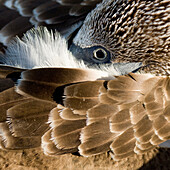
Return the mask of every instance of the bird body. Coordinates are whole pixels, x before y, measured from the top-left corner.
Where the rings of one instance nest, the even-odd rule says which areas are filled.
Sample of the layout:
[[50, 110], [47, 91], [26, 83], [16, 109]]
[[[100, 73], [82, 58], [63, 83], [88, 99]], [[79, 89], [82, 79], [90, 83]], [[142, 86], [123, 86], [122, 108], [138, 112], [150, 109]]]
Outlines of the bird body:
[[[20, 39], [13, 40], [8, 44], [14, 32], [10, 35], [9, 25], [1, 29], [0, 34], [0, 39], [3, 44], [8, 46], [4, 54], [0, 54], [0, 62], [4, 64], [0, 66], [0, 73], [1, 91], [0, 96], [1, 120], [0, 119], [1, 148], [11, 150], [37, 147], [41, 145], [46, 155], [56, 155], [79, 152], [83, 156], [90, 156], [109, 151], [112, 153], [114, 160], [120, 160], [136, 154], [142, 154], [167, 141], [169, 147], [170, 125], [169, 114], [170, 104], [169, 55], [169, 12], [170, 8], [168, 0], [161, 1], [125, 0], [110, 0], [99, 3], [87, 16], [79, 30], [84, 12], [79, 14], [84, 7], [88, 7], [88, 1], [75, 2], [76, 4], [72, 6], [63, 1], [56, 1], [60, 4], [55, 4], [54, 9], [61, 7], [62, 4], [69, 14], [76, 15], [81, 21], [73, 24], [71, 29], [63, 29], [58, 24], [58, 30], [60, 33], [67, 32], [66, 37], [73, 41], [70, 46], [57, 32], [54, 33], [42, 28], [34, 29], [26, 33], [24, 37]], [[30, 11], [18, 9], [20, 13], [31, 17], [31, 21], [45, 22], [46, 23], [54, 21], [59, 22], [57, 18], [49, 17], [54, 14], [47, 11], [53, 9], [54, 2], [49, 3], [49, 9], [46, 11], [43, 4]], [[78, 3], [79, 11], [73, 12]], [[10, 4], [4, 3], [11, 8], [17, 8]], [[21, 6], [22, 2], [16, 1], [15, 2]], [[91, 8], [92, 1], [89, 1], [89, 5]], [[74, 35], [77, 28], [79, 33]], [[98, 2], [94, 0], [94, 4]], [[72, 50], [72, 54], [68, 49]]]

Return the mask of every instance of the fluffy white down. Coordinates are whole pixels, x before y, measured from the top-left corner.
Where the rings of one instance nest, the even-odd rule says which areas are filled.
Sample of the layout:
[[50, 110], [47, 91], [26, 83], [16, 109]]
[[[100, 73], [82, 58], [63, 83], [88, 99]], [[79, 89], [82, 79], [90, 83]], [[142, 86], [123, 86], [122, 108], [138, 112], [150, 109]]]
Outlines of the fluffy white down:
[[67, 49], [67, 45], [65, 39], [61, 37], [59, 33], [57, 32], [53, 33], [52, 31], [50, 32], [44, 27], [40, 27], [36, 29], [34, 28], [30, 30], [24, 35], [22, 39], [18, 38], [18, 37], [8, 45], [8, 47], [6, 51], [6, 56], [8, 57], [4, 57], [4, 62], [5, 64], [17, 67], [29, 69], [35, 68], [46, 67], [66, 67], [70, 68], [84, 67], [85, 69], [85, 65], [81, 62], [77, 62], [75, 58], [72, 56], [71, 52]]
[[[46, 27], [40, 27], [36, 29], [34, 28], [30, 30], [24, 35], [22, 39], [18, 38], [18, 37], [13, 41], [9, 44], [5, 54], [0, 56], [3, 63], [10, 66], [28, 69], [39, 68], [55, 67], [76, 68], [89, 69], [82, 60], [77, 60], [68, 49], [66, 41], [58, 32], [53, 33], [48, 31]], [[111, 65], [103, 64], [99, 67], [94, 65], [93, 70], [97, 71], [101, 76], [97, 77], [113, 78], [116, 74], [116, 76], [126, 74], [135, 70], [141, 67], [141, 63], [116, 63]]]

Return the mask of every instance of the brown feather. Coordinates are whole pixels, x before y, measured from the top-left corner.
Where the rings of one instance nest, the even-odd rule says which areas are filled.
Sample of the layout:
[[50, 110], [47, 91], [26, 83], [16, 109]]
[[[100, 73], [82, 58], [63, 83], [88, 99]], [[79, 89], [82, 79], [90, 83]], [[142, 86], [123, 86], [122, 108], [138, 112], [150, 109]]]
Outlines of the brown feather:
[[153, 147], [153, 146], [150, 142], [146, 143], [141, 143], [137, 141], [136, 142], [136, 146], [141, 150], [147, 150]]
[[77, 114], [70, 109], [69, 108], [65, 108], [60, 112], [60, 116], [62, 119], [69, 120], [75, 120], [82, 119], [86, 119], [86, 116], [81, 114], [81, 115], [77, 113]]
[[27, 16], [32, 16], [32, 12], [35, 7], [36, 9], [36, 7], [41, 5], [42, 4], [46, 2], [46, 0], [35, 0], [37, 1], [33, 0], [26, 1], [24, 0], [17, 0], [17, 2], [15, 2], [15, 7], [19, 12], [22, 16], [29, 17]]
[[67, 107], [74, 110], [87, 110], [96, 105], [100, 102], [99, 101], [97, 97], [92, 98], [88, 99], [90, 98], [74, 98], [68, 97], [64, 99], [64, 103], [65, 107]]
[[101, 104], [96, 105], [88, 110], [87, 115], [89, 119], [104, 118], [108, 117], [115, 113], [115, 115], [117, 111], [118, 113], [118, 109], [116, 105], [111, 105], [105, 104], [99, 103]]
[[146, 115], [146, 111], [143, 105], [141, 104], [143, 103], [138, 102], [138, 103], [130, 108], [130, 115], [132, 124], [136, 124]]
[[23, 72], [22, 77], [25, 80], [34, 80], [44, 82], [52, 82], [58, 84], [66, 84], [73, 83], [77, 82], [84, 81], [96, 80], [96, 77], [98, 73], [97, 71], [80, 69], [76, 68], [77, 69], [71, 68], [40, 68], [38, 69], [34, 69]]
[[48, 155], [58, 155], [68, 153], [74, 152], [78, 151], [75, 149], [63, 149], [65, 150], [58, 149], [51, 139], [51, 130], [49, 130], [43, 135], [42, 139], [42, 143], [41, 145], [44, 150], [44, 153]]
[[80, 154], [85, 156], [89, 156], [95, 154], [93, 155], [98, 154], [104, 152], [105, 152], [110, 149], [109, 148], [112, 140], [115, 135], [116, 134], [112, 134], [109, 129], [109, 123], [108, 119], [101, 119], [100, 121], [96, 121], [96, 122], [90, 124], [84, 128], [82, 129], [81, 136], [80, 138], [82, 143], [79, 147]]
[[29, 99], [16, 93], [13, 87], [11, 88], [10, 88], [0, 93], [0, 110], [1, 108], [0, 112], [1, 116], [0, 117], [0, 122], [2, 122], [6, 121], [6, 112], [10, 107], [15, 106], [15, 105], [25, 101], [29, 100]]
[[118, 101], [114, 100], [109, 97], [108, 97], [107, 93], [103, 93], [105, 94], [101, 94], [99, 97], [100, 101], [105, 104], [112, 105], [118, 104]]
[[134, 133], [133, 128], [130, 128], [128, 129], [121, 134], [119, 135], [118, 136], [112, 143], [111, 146], [110, 146], [113, 151], [114, 151], [114, 148], [118, 148], [126, 143], [127, 143], [132, 140], [134, 139]]
[[7, 24], [14, 19], [18, 17], [19, 17], [19, 15], [16, 11], [12, 10], [9, 9], [2, 5], [0, 7], [0, 22], [1, 20], [0, 25], [0, 30]]
[[126, 91], [116, 90], [109, 90], [108, 93], [108, 97], [113, 99], [114, 100], [120, 101], [119, 102], [120, 104], [125, 103], [125, 104], [128, 103], [135, 102], [141, 95], [139, 91], [128, 91], [124, 92]]
[[157, 145], [163, 142], [164, 141], [160, 139], [159, 136], [158, 136], [155, 134], [154, 134], [151, 139], [150, 142], [152, 143], [150, 144]]
[[15, 74], [17, 74], [18, 72], [18, 74], [22, 72], [23, 70], [24, 72], [24, 69], [12, 67], [10, 66], [6, 66], [0, 65], [0, 78], [5, 78], [3, 79], [8, 78], [13, 78], [13, 75], [15, 79]]
[[0, 92], [1, 92], [8, 89], [13, 87], [14, 86], [14, 82], [10, 79], [9, 78], [7, 79], [1, 79], [0, 77]]
[[55, 107], [57, 105], [46, 102], [40, 101], [32, 100], [30, 101], [16, 105], [7, 110], [7, 121], [9, 125], [10, 130], [13, 136], [17, 137], [34, 136], [41, 136], [48, 130], [48, 126], [46, 123], [48, 120], [48, 115], [51, 109]]
[[40, 146], [41, 142], [41, 138], [40, 136], [30, 137], [23, 137], [25, 138], [19, 137], [13, 137], [9, 130], [8, 125], [5, 123], [0, 123], [0, 125], [1, 133], [0, 131], [1, 137], [1, 145], [2, 149], [7, 149], [14, 150], [18, 149], [16, 150], [23, 149], [32, 148]]
[[166, 118], [169, 123], [170, 121], [170, 103], [167, 103], [167, 105], [164, 110], [163, 114], [165, 118]]
[[[6, 45], [12, 40], [14, 36], [18, 35], [19, 36], [23, 35], [23, 33], [24, 33], [31, 28], [32, 28], [32, 26], [30, 22], [29, 23], [29, 18], [21, 17], [19, 17], [13, 20], [3, 27], [0, 31], [0, 41], [5, 45]], [[22, 24], [22, 28], [21, 26]]]
[[168, 76], [165, 83], [164, 92], [166, 96], [166, 98], [169, 102], [170, 98], [170, 78]]
[[80, 83], [80, 84], [71, 85], [65, 88], [64, 94], [68, 96], [81, 97], [98, 97], [99, 95], [99, 89], [103, 84], [104, 81], [100, 80], [99, 81], [89, 82]]
[[152, 123], [148, 118], [146, 115], [142, 120], [133, 127], [134, 129], [134, 133], [136, 137], [138, 137], [142, 136], [148, 132], [152, 129]]
[[154, 132], [151, 128], [151, 130], [147, 132], [147, 133], [142, 136], [136, 137], [136, 138], [141, 144], [146, 143], [151, 140], [151, 139], [154, 134]]
[[118, 147], [113, 150], [114, 154], [118, 155], [128, 153], [129, 151], [133, 151], [134, 149], [136, 140], [134, 139], [131, 140], [123, 145], [119, 147]]
[[50, 83], [43, 82], [33, 81], [22, 80], [18, 86], [17, 88], [17, 92], [21, 94], [22, 95], [27, 96], [31, 96], [39, 99], [46, 100], [53, 102], [54, 101], [53, 99], [53, 95], [55, 92], [56, 88], [60, 86], [60, 84]]

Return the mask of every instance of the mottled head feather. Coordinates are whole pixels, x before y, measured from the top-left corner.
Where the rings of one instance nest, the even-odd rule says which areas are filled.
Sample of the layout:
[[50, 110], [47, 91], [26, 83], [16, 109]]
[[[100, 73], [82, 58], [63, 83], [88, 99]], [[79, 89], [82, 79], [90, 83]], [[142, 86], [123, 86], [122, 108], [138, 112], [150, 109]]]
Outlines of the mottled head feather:
[[166, 75], [170, 74], [170, 66], [169, 62], [170, 58], [170, 31], [169, 33], [170, 27], [169, 22], [170, 0], [164, 0], [166, 1], [158, 0], [151, 1], [139, 0], [117, 0], [115, 1], [111, 0], [107, 0], [109, 1], [104, 1], [96, 6], [96, 8], [89, 13], [86, 18], [83, 25], [76, 36], [74, 40], [74, 44], [83, 48], [87, 48], [98, 45], [102, 46], [112, 53], [113, 59], [112, 57], [113, 62], [144, 62], [149, 67], [145, 67], [144, 72], [147, 73], [152, 73], [156, 75]]

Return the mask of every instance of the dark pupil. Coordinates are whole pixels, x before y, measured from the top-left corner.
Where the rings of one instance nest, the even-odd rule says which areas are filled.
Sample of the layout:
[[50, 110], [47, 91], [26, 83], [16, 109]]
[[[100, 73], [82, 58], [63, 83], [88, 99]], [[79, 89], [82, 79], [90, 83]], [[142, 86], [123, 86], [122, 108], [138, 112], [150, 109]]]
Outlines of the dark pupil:
[[105, 57], [105, 55], [102, 50], [98, 50], [97, 52], [96, 50], [96, 57], [97, 57], [101, 59]]

